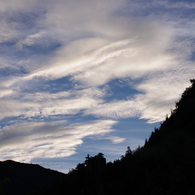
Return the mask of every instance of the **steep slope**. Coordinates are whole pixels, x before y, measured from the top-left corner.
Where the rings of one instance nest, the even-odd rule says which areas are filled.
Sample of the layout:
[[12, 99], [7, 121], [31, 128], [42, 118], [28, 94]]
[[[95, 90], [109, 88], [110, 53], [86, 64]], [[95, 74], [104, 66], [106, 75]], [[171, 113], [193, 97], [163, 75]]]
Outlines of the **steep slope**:
[[65, 174], [55, 171], [47, 169], [44, 168], [38, 165], [21, 163], [16, 162], [9, 160], [8, 161], [0, 162], [0, 174], [1, 194], [10, 195], [17, 195], [30, 194], [33, 192], [39, 193], [37, 192], [52, 184], [56, 181], [58, 180], [62, 180], [67, 177], [66, 176]]
[[195, 154], [194, 150], [195, 148], [195, 80], [191, 80], [192, 85], [184, 91], [179, 102], [176, 103], [175, 108], [172, 112], [170, 117], [167, 117], [166, 119], [161, 125], [159, 129], [156, 128], [152, 133], [149, 139], [145, 144], [145, 151], [146, 149], [155, 148], [153, 147], [158, 148], [162, 150], [166, 153], [170, 153], [171, 152], [174, 154], [180, 155], [181, 158], [185, 158], [185, 159], [189, 158], [193, 159]]
[[[129, 151], [122, 159], [117, 162], [113, 163], [111, 168], [112, 176], [109, 176], [109, 182], [111, 179], [111, 187], [107, 189], [109, 194], [113, 194], [117, 191], [119, 193], [128, 194], [128, 190], [132, 194], [150, 194], [148, 195], [156, 194], [160, 195], [189, 194], [195, 194], [195, 117], [195, 80], [191, 80], [191, 86], [185, 90], [179, 102], [177, 102], [174, 110], [172, 111], [171, 116], [166, 118], [159, 128], [155, 128], [150, 137], [146, 142], [144, 146], [131, 153]], [[118, 181], [122, 182], [118, 186]], [[114, 181], [112, 177], [115, 177]], [[116, 177], [115, 172], [118, 176]]]

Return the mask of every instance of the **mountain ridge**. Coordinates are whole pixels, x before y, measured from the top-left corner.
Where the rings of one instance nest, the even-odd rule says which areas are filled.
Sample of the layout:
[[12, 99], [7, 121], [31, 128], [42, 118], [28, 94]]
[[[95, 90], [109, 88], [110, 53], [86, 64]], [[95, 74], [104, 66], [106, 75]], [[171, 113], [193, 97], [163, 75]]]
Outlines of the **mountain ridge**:
[[37, 164], [30, 164], [26, 163], [16, 162], [12, 160], [8, 160], [4, 161], [0, 161], [0, 174], [1, 194], [10, 195], [28, 194], [33, 193], [37, 193], [42, 190], [49, 185], [59, 180], [63, 180], [66, 176], [65, 174], [49, 169], [44, 168]]

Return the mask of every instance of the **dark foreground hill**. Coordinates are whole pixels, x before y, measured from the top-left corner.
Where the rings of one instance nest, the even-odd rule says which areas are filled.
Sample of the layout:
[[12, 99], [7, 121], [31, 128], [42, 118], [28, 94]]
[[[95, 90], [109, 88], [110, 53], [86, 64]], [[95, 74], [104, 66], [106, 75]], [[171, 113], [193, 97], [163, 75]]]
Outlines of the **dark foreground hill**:
[[[34, 195], [96, 195], [113, 195], [117, 194], [128, 195], [195, 195], [195, 80], [191, 80], [191, 86], [185, 90], [179, 102], [176, 103], [175, 107], [169, 118], [168, 115], [159, 128], [155, 128], [151, 135], [143, 147], [139, 147], [133, 151], [128, 147], [126, 152], [120, 159], [113, 162], [106, 163], [106, 160], [103, 154], [101, 153], [93, 157], [87, 155], [85, 162], [78, 164], [76, 168], [71, 171], [67, 174], [65, 179], [54, 183], [51, 186], [47, 178], [46, 173], [42, 173], [43, 177], [39, 182], [44, 182], [49, 186], [40, 192], [35, 192]], [[30, 177], [29, 176], [28, 185], [31, 189], [33, 188], [29, 184], [35, 182], [36, 176]], [[14, 175], [13, 178], [12, 185], [18, 182]], [[16, 187], [17, 194], [20, 189]], [[22, 180], [20, 186], [21, 186], [23, 181]]]
[[63, 180], [66, 176], [65, 174], [55, 171], [48, 169], [46, 169], [38, 165], [32, 164], [28, 164], [15, 162], [10, 160], [7, 161], [1, 162], [0, 163], [0, 194], [9, 195], [27, 195], [32, 193], [36, 194], [40, 191], [51, 185], [55, 182]]

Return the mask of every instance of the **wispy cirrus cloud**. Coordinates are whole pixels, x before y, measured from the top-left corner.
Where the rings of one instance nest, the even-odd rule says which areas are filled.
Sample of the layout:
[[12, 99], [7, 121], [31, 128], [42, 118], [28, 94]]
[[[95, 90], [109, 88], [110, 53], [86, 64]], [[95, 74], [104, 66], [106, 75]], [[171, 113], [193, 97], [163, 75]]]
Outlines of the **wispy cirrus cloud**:
[[92, 107], [96, 107], [97, 104], [102, 101], [100, 97], [103, 95], [103, 91], [93, 88], [95, 89], [86, 89], [78, 91], [71, 91], [55, 93], [43, 93], [39, 92], [34, 94], [21, 94], [15, 93], [15, 97], [11, 92], [13, 91], [2, 91], [5, 92], [1, 95], [8, 96], [0, 101], [1, 102], [0, 106], [2, 113], [1, 111], [0, 119], [3, 119], [5, 117], [11, 117], [22, 116], [26, 118], [33, 117], [40, 117], [42, 118], [54, 115], [73, 115], [78, 113], [85, 109]]
[[8, 96], [12, 94], [13, 92], [13, 90], [4, 86], [3, 84], [0, 84], [0, 98], [3, 98], [4, 96]]
[[[0, 149], [1, 159], [8, 159], [10, 158], [21, 161], [28, 162], [34, 158], [40, 157], [45, 158], [64, 157], [69, 156], [75, 153], [77, 146], [83, 143], [82, 139], [88, 136], [101, 135], [105, 135], [113, 131], [112, 126], [118, 122], [110, 120], [100, 120], [98, 121], [83, 123], [67, 124], [67, 121], [60, 121], [45, 123], [47, 122], [37, 122], [23, 123], [15, 124], [10, 126], [6, 126], [0, 129], [1, 151]], [[114, 142], [118, 141], [122, 138], [112, 137], [108, 139], [110, 139]]]

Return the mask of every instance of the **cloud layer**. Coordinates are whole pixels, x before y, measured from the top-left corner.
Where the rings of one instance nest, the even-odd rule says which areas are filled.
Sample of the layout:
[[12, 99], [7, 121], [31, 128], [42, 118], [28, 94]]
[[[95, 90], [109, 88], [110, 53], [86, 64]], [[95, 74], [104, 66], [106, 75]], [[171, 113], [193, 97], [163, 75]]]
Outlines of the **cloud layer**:
[[23, 160], [23, 156], [28, 154], [28, 161], [42, 156], [46, 158], [70, 156], [76, 152], [76, 148], [83, 143], [84, 136], [103, 135], [102, 139], [109, 139], [115, 144], [122, 142], [126, 139], [122, 136], [114, 136], [113, 130], [120, 133], [120, 129], [115, 129], [115, 124], [126, 118], [146, 119], [148, 123], [155, 123], [163, 120], [183, 91], [189, 84], [189, 79], [193, 78], [195, 73], [194, 52], [194, 21], [193, 13], [195, 6], [194, 2], [184, 1], [141, 1], [91, 0], [39, 1], [35, 0], [28, 2], [20, 0], [16, 3], [12, 0], [0, 1], [0, 50], [2, 54], [0, 62], [0, 115], [1, 127], [0, 131], [1, 159], [11, 158]]

